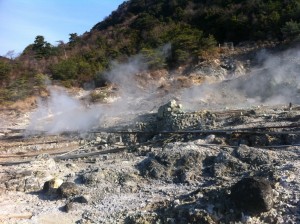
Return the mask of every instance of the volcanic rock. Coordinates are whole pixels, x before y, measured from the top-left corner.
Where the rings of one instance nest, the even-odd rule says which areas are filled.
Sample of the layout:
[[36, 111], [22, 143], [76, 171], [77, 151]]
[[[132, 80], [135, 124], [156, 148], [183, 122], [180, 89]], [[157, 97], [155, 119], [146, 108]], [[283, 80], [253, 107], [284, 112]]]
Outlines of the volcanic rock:
[[247, 177], [249, 178], [244, 178], [232, 186], [231, 191], [231, 197], [237, 206], [239, 208], [247, 212], [257, 214], [268, 211], [273, 207], [273, 197], [272, 188], [270, 183], [267, 179], [256, 177]]
[[160, 179], [168, 182], [183, 183], [191, 183], [197, 181], [197, 179], [201, 178], [202, 173], [203, 161], [206, 157], [207, 152], [199, 150], [197, 146], [193, 144], [188, 144], [180, 146], [171, 144], [162, 151], [156, 154], [152, 154], [138, 165], [138, 168], [143, 176], [148, 176], [156, 179]]
[[79, 190], [75, 183], [71, 182], [66, 182], [62, 183], [60, 187], [59, 187], [57, 191], [60, 196], [64, 198], [69, 198], [69, 197], [77, 195], [79, 192]]
[[178, 103], [174, 100], [171, 101], [164, 105], [159, 108], [158, 111], [157, 117], [161, 119], [168, 116], [173, 113], [183, 113], [182, 109], [182, 105], [180, 104], [176, 104]]
[[230, 177], [243, 174], [244, 172], [248, 170], [249, 167], [248, 164], [242, 162], [238, 159], [226, 152], [220, 152], [215, 158], [214, 160], [213, 171], [214, 176], [219, 178]]
[[62, 185], [63, 182], [64, 181], [58, 178], [54, 178], [50, 180], [45, 182], [43, 188], [43, 192], [46, 193], [56, 193], [57, 189]]
[[25, 181], [25, 186], [24, 188], [25, 192], [30, 192], [37, 191], [41, 188], [40, 187], [38, 178], [32, 177], [28, 178]]
[[90, 200], [90, 196], [86, 195], [82, 195], [80, 196], [79, 196], [73, 199], [73, 202], [82, 203], [88, 203]]
[[29, 170], [21, 171], [17, 171], [13, 169], [11, 170], [10, 170], [6, 173], [7, 175], [1, 177], [1, 181], [3, 184], [3, 188], [4, 188], [8, 190], [13, 190], [17, 191], [26, 192], [35, 191], [40, 189], [39, 182], [38, 178], [35, 177], [33, 172]]
[[253, 166], [257, 166], [266, 164], [270, 164], [272, 161], [272, 159], [266, 150], [261, 150], [263, 149], [249, 147], [245, 145], [241, 145], [235, 152], [237, 158], [244, 162]]

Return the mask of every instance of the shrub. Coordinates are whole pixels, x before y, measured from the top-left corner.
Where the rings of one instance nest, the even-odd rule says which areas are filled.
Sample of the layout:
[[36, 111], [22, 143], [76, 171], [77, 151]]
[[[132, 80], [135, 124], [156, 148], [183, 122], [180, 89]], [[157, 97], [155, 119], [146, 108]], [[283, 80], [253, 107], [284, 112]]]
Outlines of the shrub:
[[6, 62], [2, 61], [0, 61], [0, 84], [1, 86], [1, 82], [6, 81], [9, 76], [9, 74], [11, 70], [12, 69], [10, 64]]
[[282, 27], [281, 31], [285, 39], [292, 40], [299, 39], [300, 35], [300, 23], [296, 22], [291, 20], [292, 21], [286, 22], [286, 24]]
[[141, 50], [141, 52], [142, 56], [145, 62], [149, 67], [151, 69], [157, 69], [164, 68], [166, 65], [166, 59], [164, 54], [158, 50], [151, 49], [147, 49], [145, 48]]
[[75, 61], [71, 59], [67, 60], [64, 60], [52, 66], [51, 70], [52, 76], [53, 79], [65, 81], [69, 79], [76, 79], [77, 77], [77, 65]]

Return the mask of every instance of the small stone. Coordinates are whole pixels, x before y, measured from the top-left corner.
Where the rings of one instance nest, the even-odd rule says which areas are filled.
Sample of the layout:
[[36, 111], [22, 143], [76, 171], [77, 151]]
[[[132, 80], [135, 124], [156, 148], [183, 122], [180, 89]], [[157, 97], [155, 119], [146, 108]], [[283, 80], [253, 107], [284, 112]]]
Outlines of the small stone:
[[86, 195], [81, 195], [83, 196], [79, 196], [75, 198], [74, 198], [73, 202], [82, 203], [89, 203], [90, 200], [90, 196]]
[[72, 202], [67, 203], [64, 207], [64, 210], [68, 213], [70, 211], [74, 209], [74, 203]]
[[235, 202], [237, 206], [243, 210], [257, 214], [268, 211], [273, 207], [273, 195], [272, 188], [270, 183], [267, 179], [256, 177], [247, 177], [249, 178], [244, 178], [232, 186], [231, 191], [231, 199]]
[[99, 137], [96, 137], [96, 142], [101, 142], [102, 138], [101, 140], [101, 137], [97, 136]]
[[173, 202], [175, 206], [180, 205], [180, 200], [179, 199], [175, 199], [177, 200], [173, 200], [175, 201]]
[[216, 136], [213, 134], [209, 135], [205, 138], [206, 143], [212, 143], [214, 140]]
[[50, 180], [45, 182], [43, 188], [43, 192], [46, 193], [55, 193], [58, 188], [62, 185], [63, 182], [64, 181], [58, 178], [54, 178]]
[[79, 192], [79, 190], [75, 183], [71, 182], [64, 182], [58, 189], [57, 191], [60, 196], [65, 198], [69, 198], [69, 197], [77, 195]]
[[40, 187], [38, 179], [33, 177], [30, 177], [26, 179], [25, 181], [25, 185], [24, 189], [26, 193], [27, 192], [36, 191], [40, 189]]
[[67, 163], [66, 166], [68, 168], [76, 168], [76, 164], [72, 163]]

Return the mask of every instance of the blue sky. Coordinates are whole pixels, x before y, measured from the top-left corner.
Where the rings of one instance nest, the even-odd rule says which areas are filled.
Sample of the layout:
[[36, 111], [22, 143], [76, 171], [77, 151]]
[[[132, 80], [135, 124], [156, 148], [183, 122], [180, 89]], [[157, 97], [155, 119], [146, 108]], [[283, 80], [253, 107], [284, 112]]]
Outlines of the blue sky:
[[34, 42], [36, 36], [40, 35], [44, 36], [46, 41], [56, 46], [56, 41], [61, 40], [68, 42], [70, 33], [76, 33], [80, 35], [87, 31], [89, 31], [96, 23], [101, 21], [119, 6], [125, 0], [0, 0], [0, 55], [5, 55], [9, 50], [14, 50], [16, 54], [22, 52], [26, 46]]

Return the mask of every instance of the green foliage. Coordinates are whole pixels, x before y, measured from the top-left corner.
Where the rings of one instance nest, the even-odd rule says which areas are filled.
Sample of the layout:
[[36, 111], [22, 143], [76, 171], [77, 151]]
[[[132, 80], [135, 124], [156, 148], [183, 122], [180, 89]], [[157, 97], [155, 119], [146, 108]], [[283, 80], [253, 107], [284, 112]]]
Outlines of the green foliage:
[[95, 73], [93, 66], [91, 66], [88, 62], [84, 61], [80, 61], [77, 65], [77, 69], [78, 79], [79, 83], [89, 82], [89, 81], [93, 80]]
[[33, 46], [33, 50], [39, 50], [43, 48], [47, 45], [47, 43], [44, 38], [43, 36], [39, 35], [37, 36], [36, 36]]
[[2, 104], [6, 102], [13, 102], [15, 101], [24, 99], [29, 96], [36, 94], [37, 91], [45, 88], [46, 80], [47, 80], [47, 76], [43, 74], [37, 74], [35, 75], [28, 71], [25, 71], [21, 76], [14, 80], [10, 80], [5, 88], [1, 88], [0, 91], [0, 104]]
[[80, 42], [80, 39], [77, 33], [72, 33], [68, 35], [70, 36], [69, 39], [69, 45], [72, 47], [76, 45], [76, 44]]
[[286, 1], [274, 0], [264, 1], [260, 0], [238, 1], [229, 1], [231, 0], [220, 1], [214, 0], [216, 1], [193, 1], [198, 5], [197, 14], [191, 17], [191, 24], [200, 28], [215, 36], [220, 42], [225, 41], [232, 41], [236, 42], [252, 40], [258, 40], [281, 39], [282, 35], [280, 29], [286, 22], [292, 19], [296, 19], [297, 13], [294, 13], [297, 9], [296, 5], [299, 4], [299, 0], [292, 0]]
[[49, 43], [45, 41], [44, 37], [40, 35], [36, 36], [35, 40], [32, 46], [32, 49], [35, 53], [35, 58], [39, 59], [46, 58], [50, 57], [55, 52], [51, 51], [53, 50], [53, 46]]
[[69, 79], [76, 79], [77, 77], [77, 64], [74, 60], [70, 59], [68, 60], [63, 60], [56, 64], [51, 67], [52, 77], [53, 79], [65, 81]]
[[12, 69], [10, 64], [6, 62], [2, 61], [0, 61], [0, 85], [1, 87], [1, 83], [6, 80], [8, 79], [9, 75], [9, 74], [11, 70]]
[[290, 22], [286, 22], [286, 23], [281, 30], [285, 38], [291, 40], [299, 40], [300, 36], [300, 23], [293, 21], [288, 21]]
[[182, 63], [186, 62], [190, 59], [198, 59], [200, 52], [210, 49], [216, 46], [216, 42], [213, 36], [211, 34], [207, 37], [204, 36], [203, 32], [197, 29], [192, 28], [188, 26], [178, 26], [168, 34], [170, 35], [168, 36], [172, 36], [170, 42], [171, 40], [172, 46], [172, 56], [173, 62], [178, 63]]
[[59, 63], [52, 65], [51, 69], [52, 77], [54, 80], [58, 80], [63, 81], [64, 85], [66, 86], [70, 86], [74, 85], [78, 86], [82, 86], [87, 82], [93, 81], [96, 77], [96, 72], [104, 70], [99, 63], [88, 63], [84, 58], [78, 57], [80, 58], [76, 58], [64, 60], [59, 62]]
[[164, 68], [166, 65], [166, 59], [165, 55], [161, 52], [157, 50], [151, 49], [142, 48], [141, 53], [143, 57], [144, 60], [151, 70], [152, 69], [157, 69]]
[[[213, 57], [216, 52], [216, 44], [228, 41], [238, 43], [244, 41], [269, 40], [283, 40], [294, 41], [299, 39], [300, 31], [300, 0], [270, 0], [266, 1], [260, 0], [213, 0], [209, 1], [197, 0], [131, 0], [125, 2], [105, 20], [95, 25], [91, 31], [79, 36], [75, 33], [70, 33], [68, 45], [62, 43], [56, 47], [52, 46], [40, 35], [36, 37], [34, 43], [25, 48], [21, 56], [17, 59], [18, 63], [0, 62], [0, 86], [6, 88], [0, 88], [0, 99], [11, 97], [15, 100], [23, 94], [31, 94], [32, 91], [23, 92], [23, 88], [42, 87], [47, 78], [44, 74], [48, 74], [54, 81], [58, 80], [65, 86], [82, 86], [86, 83], [95, 83], [99, 86], [105, 84], [102, 74], [109, 66], [111, 61], [117, 61], [126, 62], [131, 55], [141, 54], [150, 69], [156, 69], [177, 66], [183, 63], [195, 62]], [[167, 58], [158, 49], [166, 44], [171, 44], [171, 51]]]
[[47, 75], [41, 73], [37, 73], [39, 74], [34, 75], [34, 85], [38, 87], [44, 87], [49, 81], [49, 79]]
[[29, 81], [27, 77], [24, 76], [19, 78], [12, 83], [9, 88], [10, 90], [10, 96], [9, 96], [11, 101], [17, 101], [15, 100], [23, 99], [30, 95], [31, 89], [32, 91], [32, 85], [31, 87]]
[[[124, 54], [128, 55], [146, 49], [154, 49], [168, 42], [172, 42], [172, 63], [180, 62], [184, 62], [189, 59], [197, 58], [204, 51], [214, 47], [217, 42], [231, 41], [236, 42], [254, 40], [280, 40], [288, 36], [287, 27], [284, 27], [286, 23], [291, 20], [299, 22], [300, 16], [300, 6], [299, 1], [293, 0], [286, 1], [272, 0], [268, 1], [256, 0], [243, 1], [241, 0], [228, 0], [222, 1], [216, 0], [210, 1], [192, 0], [194, 1], [180, 0], [165, 0], [159, 1], [132, 0], [127, 3], [127, 8], [123, 7], [123, 12], [113, 13], [106, 22], [106, 26], [116, 26], [115, 22], [109, 24], [109, 21], [118, 21], [112, 18], [117, 15], [123, 17], [122, 22], [126, 17], [126, 10], [132, 14], [129, 24], [126, 28], [130, 34], [125, 34], [124, 39], [128, 38], [131, 45], [121, 46], [120, 39], [111, 40], [114, 44], [113, 50], [110, 50], [109, 56], [117, 58]], [[181, 26], [185, 28], [179, 32], [177, 27]], [[178, 32], [178, 37], [174, 38]], [[121, 54], [117, 55], [118, 50]], [[202, 32], [199, 36], [197, 33]], [[119, 31], [115, 28], [115, 32]]]
[[95, 103], [96, 102], [104, 102], [107, 97], [108, 97], [108, 93], [103, 91], [95, 91], [91, 93], [90, 96], [90, 101]]
[[129, 8], [129, 12], [134, 13], [132, 14], [137, 14], [143, 10], [146, 5], [145, 0], [132, 0]]
[[138, 18], [132, 23], [132, 28], [135, 29], [142, 30], [146, 30], [151, 28], [155, 26], [157, 23], [158, 22], [156, 18], [153, 16], [147, 13], [141, 13]]
[[12, 102], [23, 99], [29, 96], [36, 94], [39, 90], [44, 89], [46, 84], [48, 80], [48, 76], [44, 74], [39, 73], [29, 68], [24, 64], [22, 62], [9, 60], [10, 61], [0, 61], [0, 104], [6, 103], [8, 102]]
[[2, 105], [8, 102], [9, 100], [10, 102], [10, 91], [8, 89], [4, 88], [0, 88], [0, 105]]

